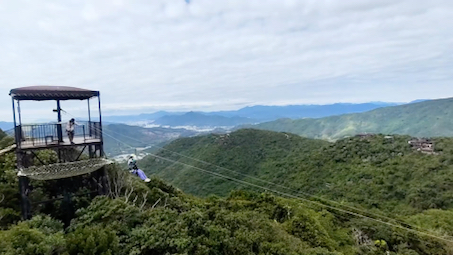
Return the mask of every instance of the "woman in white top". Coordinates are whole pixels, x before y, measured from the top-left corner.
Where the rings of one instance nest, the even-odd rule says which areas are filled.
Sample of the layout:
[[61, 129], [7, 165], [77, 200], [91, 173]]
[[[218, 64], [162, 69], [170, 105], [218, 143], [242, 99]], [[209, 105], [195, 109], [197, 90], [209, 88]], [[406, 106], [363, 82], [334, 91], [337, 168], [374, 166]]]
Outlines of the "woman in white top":
[[73, 140], [74, 136], [74, 133], [75, 125], [78, 125], [75, 122], [74, 118], [72, 118], [68, 123], [66, 127], [66, 131], [71, 144], [74, 144]]

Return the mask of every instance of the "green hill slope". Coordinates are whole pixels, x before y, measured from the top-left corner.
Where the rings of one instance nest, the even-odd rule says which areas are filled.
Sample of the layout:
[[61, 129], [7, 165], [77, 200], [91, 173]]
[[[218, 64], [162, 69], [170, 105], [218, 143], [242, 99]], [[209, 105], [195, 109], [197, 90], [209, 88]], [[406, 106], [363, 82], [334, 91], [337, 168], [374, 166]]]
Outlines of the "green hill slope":
[[[421, 226], [433, 235], [429, 236], [419, 232], [413, 232], [393, 220], [393, 226], [304, 201], [279, 197], [261, 189], [257, 193], [241, 190], [232, 191], [224, 198], [215, 197], [199, 198], [185, 194], [176, 188], [156, 178], [146, 183], [115, 165], [107, 166], [110, 182], [110, 195], [93, 197], [89, 194], [75, 197], [66, 204], [58, 200], [48, 198], [44, 206], [33, 207], [34, 217], [29, 220], [20, 220], [19, 198], [13, 153], [0, 155], [0, 193], [3, 198], [0, 204], [0, 253], [5, 255], [24, 254], [219, 254], [273, 254], [278, 255], [295, 254], [320, 255], [435, 254], [451, 254], [453, 250], [449, 242], [432, 236], [453, 236], [452, 210], [431, 209], [403, 218], [406, 223]], [[332, 153], [336, 155], [329, 159], [339, 163], [351, 164], [357, 159], [348, 153], [341, 155], [335, 152], [352, 144], [356, 154], [375, 164], [381, 164], [388, 154], [395, 156], [380, 136], [373, 140], [349, 141], [331, 146], [326, 142], [313, 140], [265, 131], [243, 130], [226, 137], [205, 136], [199, 139], [181, 139], [171, 144], [188, 154], [192, 148], [197, 148], [205, 153], [215, 144], [220, 146], [218, 154], [237, 151], [235, 164], [245, 164], [241, 159], [247, 158], [261, 166], [255, 169], [250, 162], [250, 174], [259, 174], [266, 164], [292, 162], [291, 158], [301, 155]], [[51, 181], [32, 181], [33, 189], [29, 195], [37, 201], [49, 196], [58, 189]], [[256, 158], [250, 158], [249, 149], [265, 147]], [[399, 139], [392, 143], [393, 150], [399, 150]], [[445, 141], [439, 141], [439, 149], [446, 150]], [[442, 172], [442, 168], [431, 168], [431, 172]], [[61, 219], [71, 220], [65, 226]], [[76, 208], [77, 214], [71, 214]]]
[[[286, 192], [287, 190], [240, 175], [245, 174], [271, 182], [287, 186], [292, 189], [367, 208], [400, 213], [413, 213], [432, 208], [453, 209], [453, 138], [435, 138], [438, 155], [425, 155], [410, 148], [408, 144], [409, 136], [395, 136], [391, 139], [386, 139], [382, 134], [366, 139], [356, 137], [344, 139], [332, 143], [273, 132], [248, 129], [232, 132], [229, 136], [213, 135], [175, 140], [166, 149], [209, 162], [211, 165], [185, 158], [168, 151], [161, 151], [157, 155], [182, 162], [232, 177]], [[148, 174], [155, 174], [187, 192], [198, 195], [207, 195], [212, 194], [225, 195], [233, 189], [245, 187], [241, 184], [227, 181], [180, 164], [168, 162], [149, 156], [139, 163]], [[227, 168], [242, 173], [238, 174], [216, 166]]]
[[[270, 180], [276, 180], [280, 178], [279, 173], [268, 167], [278, 162], [284, 163], [295, 154], [300, 155], [308, 155], [309, 151], [318, 149], [328, 144], [328, 142], [303, 138], [296, 135], [289, 135], [267, 131], [261, 131], [249, 129], [243, 129], [228, 135], [210, 135], [178, 139], [164, 148], [205, 161], [214, 163], [215, 165], [235, 170], [245, 174], [265, 177]], [[199, 195], [208, 195], [213, 194], [224, 195], [237, 186], [235, 183], [225, 181], [219, 178], [204, 174], [189, 167], [174, 164], [151, 157], [147, 157], [140, 162], [140, 166], [149, 173], [156, 174], [187, 192]], [[183, 162], [194, 163], [202, 168], [218, 172], [222, 172], [216, 167], [184, 158], [168, 151], [161, 151], [158, 155]], [[227, 172], [236, 178], [248, 180], [251, 178]]]
[[316, 119], [301, 119], [295, 120], [285, 119], [259, 124], [253, 127], [261, 129], [294, 133], [307, 137], [325, 139], [337, 139], [361, 133], [408, 134], [406, 135], [431, 137], [436, 136], [453, 136], [453, 97], [447, 99], [431, 100], [418, 103], [381, 108], [369, 112], [328, 117]]

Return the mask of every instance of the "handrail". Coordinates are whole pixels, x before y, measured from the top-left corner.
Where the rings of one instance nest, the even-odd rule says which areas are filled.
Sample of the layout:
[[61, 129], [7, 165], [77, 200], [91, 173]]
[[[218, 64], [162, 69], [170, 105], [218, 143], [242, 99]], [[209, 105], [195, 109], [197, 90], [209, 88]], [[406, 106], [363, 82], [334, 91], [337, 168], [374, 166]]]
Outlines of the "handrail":
[[[16, 144], [17, 144], [19, 148], [23, 147], [24, 145], [29, 146], [39, 146], [58, 145], [67, 143], [69, 140], [67, 132], [65, 132], [66, 126], [62, 123], [51, 123], [47, 124], [36, 124], [16, 126], [15, 131]], [[91, 139], [101, 139], [100, 126], [99, 122], [88, 121], [86, 122], [77, 122], [77, 125], [74, 126], [74, 139], [81, 138], [85, 142]], [[60, 138], [59, 132], [60, 126], [63, 130], [62, 134]], [[88, 130], [90, 132], [85, 132]]]

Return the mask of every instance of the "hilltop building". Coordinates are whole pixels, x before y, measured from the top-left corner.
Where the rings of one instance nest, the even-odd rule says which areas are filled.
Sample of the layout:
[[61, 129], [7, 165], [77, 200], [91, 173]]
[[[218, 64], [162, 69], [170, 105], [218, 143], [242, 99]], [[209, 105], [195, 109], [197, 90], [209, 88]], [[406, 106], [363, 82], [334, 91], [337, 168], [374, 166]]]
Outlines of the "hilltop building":
[[358, 134], [355, 136], [363, 139], [370, 138], [371, 138], [375, 136], [375, 134], [365, 133], [360, 133], [362, 134]]
[[430, 140], [432, 139], [422, 138], [414, 138], [409, 141], [408, 142], [409, 145], [414, 149], [423, 153], [432, 154], [434, 154], [435, 146], [434, 141]]

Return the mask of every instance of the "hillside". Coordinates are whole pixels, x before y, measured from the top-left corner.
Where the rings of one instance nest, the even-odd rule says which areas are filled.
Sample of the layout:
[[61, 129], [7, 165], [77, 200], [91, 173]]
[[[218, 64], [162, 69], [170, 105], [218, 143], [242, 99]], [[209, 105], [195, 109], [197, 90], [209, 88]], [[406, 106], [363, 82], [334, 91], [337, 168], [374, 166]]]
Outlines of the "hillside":
[[[452, 250], [449, 245], [438, 239], [421, 234], [408, 232], [405, 228], [392, 228], [378, 222], [353, 216], [296, 199], [283, 198], [262, 190], [255, 192], [240, 190], [233, 191], [224, 198], [212, 196], [205, 199], [188, 195], [156, 178], [152, 178], [151, 182], [145, 183], [115, 165], [106, 168], [110, 176], [111, 190], [110, 196], [80, 196], [68, 203], [53, 199], [59, 189], [52, 181], [30, 181], [34, 188], [30, 195], [37, 200], [49, 200], [42, 206], [33, 207], [34, 217], [29, 220], [20, 220], [19, 198], [12, 154], [0, 155], [0, 193], [5, 198], [0, 205], [0, 253], [5, 255], [26, 254], [182, 254], [267, 254], [345, 255], [349, 254], [366, 255], [389, 254], [450, 254]], [[408, 222], [447, 235], [453, 234], [453, 226], [450, 221], [451, 211], [431, 210], [406, 218]], [[43, 151], [39, 155], [50, 163], [56, 159], [55, 152]], [[281, 138], [270, 140], [271, 144], [280, 143]], [[71, 182], [84, 177], [72, 177]], [[289, 147], [287, 143], [282, 149]]]
[[361, 113], [327, 117], [318, 119], [300, 119], [294, 120], [288, 119], [284, 119], [258, 124], [254, 128], [277, 131], [289, 132], [307, 137], [332, 140], [361, 133], [370, 133], [401, 134], [422, 137], [428, 137], [453, 136], [453, 98], [425, 101], [417, 103], [382, 108], [367, 112]]
[[[15, 173], [14, 154], [0, 155], [0, 193], [4, 198], [0, 204], [0, 253], [5, 255], [28, 254], [213, 254], [343, 255], [354, 254], [360, 255], [394, 254], [450, 254], [453, 250], [449, 243], [433, 236], [449, 236], [453, 235], [452, 211], [437, 209], [426, 210], [416, 213], [405, 212], [404, 225], [393, 222], [391, 227], [377, 220], [360, 217], [317, 204], [293, 198], [284, 198], [262, 189], [254, 191], [240, 190], [230, 191], [224, 199], [214, 196], [199, 198], [187, 194], [155, 177], [147, 184], [116, 165], [106, 167], [110, 180], [110, 196], [91, 197], [83, 188], [68, 192], [78, 192], [79, 196], [68, 202], [54, 199], [61, 187], [55, 185], [55, 181], [30, 181], [33, 188], [30, 194], [34, 201], [47, 200], [45, 204], [32, 208], [35, 215], [31, 220], [20, 220], [18, 185]], [[307, 139], [296, 136], [265, 131], [243, 130], [227, 136], [209, 136], [179, 139], [170, 145], [188, 152], [194, 147], [208, 154], [210, 145], [218, 144], [228, 154], [234, 151], [238, 152], [233, 157], [235, 164], [250, 164], [249, 174], [259, 174], [252, 164], [262, 165], [278, 161], [282, 163], [297, 155], [308, 154], [312, 151], [332, 153], [351, 144], [357, 149], [350, 155], [366, 156], [368, 146], [375, 155], [385, 155], [387, 146], [380, 146], [382, 137], [376, 137], [372, 140], [348, 141], [331, 146], [326, 142]], [[49, 163], [54, 163], [57, 157], [54, 151], [39, 151], [39, 157]], [[407, 228], [408, 224], [417, 225], [431, 233], [431, 237]], [[331, 159], [338, 163], [353, 162], [353, 158], [347, 153], [341, 159], [336, 156]], [[443, 179], [441, 167], [429, 170], [438, 173], [438, 179]], [[87, 176], [71, 177], [71, 183], [84, 180]], [[426, 186], [425, 193], [432, 196], [428, 191], [439, 192], [432, 186]], [[370, 162], [378, 163], [383, 157], [368, 157]], [[250, 158], [249, 150], [263, 148], [256, 151], [257, 157]], [[439, 149], [446, 150], [445, 141], [439, 141]], [[393, 148], [400, 151], [399, 142], [395, 142]], [[0, 139], [9, 139], [0, 130]], [[441, 193], [451, 189], [444, 185]], [[363, 193], [362, 198], [366, 199], [368, 193]], [[218, 185], [230, 181], [222, 180]], [[231, 159], [225, 159], [225, 165]], [[81, 196], [80, 191], [87, 195]]]
[[[250, 174], [258, 176], [266, 175], [268, 179], [274, 179], [278, 173], [267, 168], [273, 164], [279, 162], [283, 163], [295, 153], [307, 155], [301, 152], [307, 153], [311, 150], [316, 150], [329, 143], [320, 140], [315, 141], [294, 135], [279, 134], [268, 131], [244, 130], [240, 130], [228, 135], [216, 135], [212, 134], [203, 136], [189, 138], [179, 139], [167, 145], [166, 149], [213, 163], [220, 166], [229, 168], [240, 171], [245, 174]], [[212, 194], [225, 195], [231, 190], [238, 186], [234, 183], [229, 182], [225, 182], [220, 179], [198, 172], [193, 169], [164, 162], [160, 160], [156, 160], [152, 157], [147, 157], [140, 163], [144, 171], [152, 174], [156, 174], [160, 177], [168, 181], [187, 192], [198, 195], [207, 195]], [[195, 163], [167, 151], [161, 151], [158, 155], [185, 162]], [[196, 164], [198, 166], [215, 171], [216, 168], [208, 165]], [[233, 175], [236, 177], [242, 178], [241, 176]]]
[[[408, 144], [409, 136], [395, 136], [391, 139], [386, 139], [382, 134], [366, 139], [355, 137], [340, 140], [334, 143], [304, 138], [295, 135], [248, 129], [243, 129], [232, 133], [228, 136], [216, 135], [179, 139], [164, 147], [172, 151], [212, 163], [211, 165], [185, 158], [165, 150], [158, 153], [158, 156], [169, 158], [228, 176], [288, 192], [278, 187], [257, 181], [252, 178], [240, 174], [245, 174], [289, 187], [292, 189], [368, 208], [400, 214], [420, 212], [432, 208], [453, 209], [453, 138], [435, 138], [437, 155], [425, 155], [410, 148]], [[242, 184], [225, 182], [217, 177], [198, 171], [186, 166], [165, 161], [149, 156], [139, 163], [150, 174], [154, 174], [168, 181], [185, 191], [193, 194], [205, 196], [211, 194], [225, 195], [233, 189], [242, 188]], [[227, 168], [242, 173], [237, 174], [215, 166]]]

